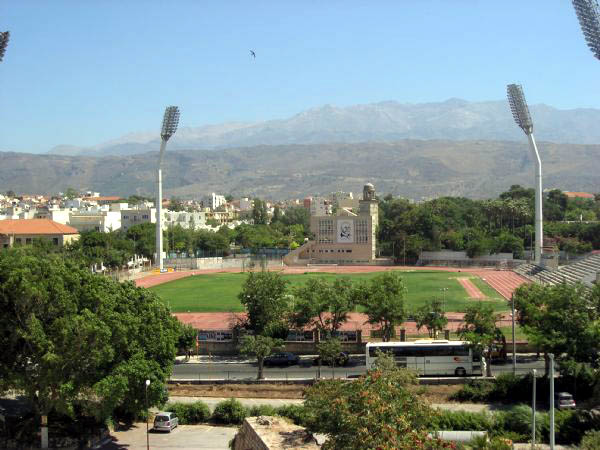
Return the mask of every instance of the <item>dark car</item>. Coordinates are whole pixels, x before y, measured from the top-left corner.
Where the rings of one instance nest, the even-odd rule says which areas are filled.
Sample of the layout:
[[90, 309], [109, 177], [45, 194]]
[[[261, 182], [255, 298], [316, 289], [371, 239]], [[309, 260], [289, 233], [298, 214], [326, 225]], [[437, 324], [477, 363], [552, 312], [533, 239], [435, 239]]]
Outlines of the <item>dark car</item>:
[[[338, 366], [345, 366], [349, 363], [350, 358], [349, 354], [345, 352], [340, 352], [335, 359], [335, 365]], [[319, 355], [318, 357], [314, 359], [314, 365], [318, 365], [321, 358]], [[323, 359], [323, 364], [328, 365], [331, 363], [331, 359]]]
[[287, 366], [291, 365], [298, 364], [300, 360], [299, 356], [289, 352], [280, 352], [282, 353], [277, 353], [269, 356], [264, 359], [264, 366]]

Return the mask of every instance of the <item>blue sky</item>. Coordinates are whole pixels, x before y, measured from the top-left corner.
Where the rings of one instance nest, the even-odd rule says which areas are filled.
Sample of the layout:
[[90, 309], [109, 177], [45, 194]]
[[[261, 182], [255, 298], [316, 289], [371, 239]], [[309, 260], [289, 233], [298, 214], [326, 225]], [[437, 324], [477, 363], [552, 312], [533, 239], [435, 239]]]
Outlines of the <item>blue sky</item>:
[[[90, 0], [7, 0], [0, 3], [0, 30], [11, 30], [11, 41], [0, 67], [0, 151], [45, 152], [57, 144], [93, 145], [129, 132], [158, 130], [165, 105], [176, 104], [182, 108], [181, 126], [193, 126], [230, 121], [253, 121], [287, 117], [303, 110], [328, 103], [340, 106], [389, 100], [411, 103], [442, 101], [454, 97], [475, 101], [504, 99], [506, 83], [522, 82], [529, 103], [545, 103], [559, 108], [600, 107], [600, 64], [585, 45], [570, 0], [478, 0], [310, 1]], [[256, 60], [250, 57], [249, 49], [256, 51]]]

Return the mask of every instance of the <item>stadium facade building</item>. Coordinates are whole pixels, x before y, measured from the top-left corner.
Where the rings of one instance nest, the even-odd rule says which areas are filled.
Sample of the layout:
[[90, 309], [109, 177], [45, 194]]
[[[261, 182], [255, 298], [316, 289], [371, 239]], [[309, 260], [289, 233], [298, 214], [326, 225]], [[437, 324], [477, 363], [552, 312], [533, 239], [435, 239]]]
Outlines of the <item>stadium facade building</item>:
[[378, 224], [378, 202], [375, 195], [375, 190], [373, 184], [367, 183], [363, 189], [363, 198], [359, 200], [358, 210], [353, 210], [349, 208], [338, 208], [335, 214], [324, 214], [310, 215], [310, 227], [315, 239], [306, 243], [286, 256], [283, 261], [289, 265], [324, 264], [373, 264], [376, 259], [376, 232]]

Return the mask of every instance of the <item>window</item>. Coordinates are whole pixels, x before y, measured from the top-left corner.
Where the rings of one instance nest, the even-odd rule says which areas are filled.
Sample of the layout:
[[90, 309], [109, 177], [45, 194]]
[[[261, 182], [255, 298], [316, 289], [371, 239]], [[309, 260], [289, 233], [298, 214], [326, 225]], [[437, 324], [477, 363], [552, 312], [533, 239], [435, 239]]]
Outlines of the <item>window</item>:
[[351, 249], [347, 249], [346, 252], [347, 253], [352, 253], [352, 250]]
[[25, 242], [28, 246], [29, 245], [32, 243], [32, 239], [30, 238], [26, 238]]
[[148, 215], [142, 215], [143, 220], [144, 219], [148, 219]]
[[128, 220], [129, 218], [129, 216], [128, 215], [124, 215], [123, 218], [123, 219]]
[[15, 242], [17, 243], [15, 244], [20, 244], [22, 243], [22, 239], [20, 238], [16, 238]]
[[59, 243], [59, 239], [57, 238], [53, 238], [53, 243], [54, 245], [58, 245]]

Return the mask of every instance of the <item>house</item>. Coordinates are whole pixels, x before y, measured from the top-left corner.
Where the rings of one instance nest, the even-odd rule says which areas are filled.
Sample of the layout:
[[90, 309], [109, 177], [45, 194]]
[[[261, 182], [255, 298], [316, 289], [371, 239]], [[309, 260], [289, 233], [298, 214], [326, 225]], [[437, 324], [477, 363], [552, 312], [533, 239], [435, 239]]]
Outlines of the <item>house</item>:
[[16, 245], [28, 245], [32, 244], [34, 240], [41, 239], [47, 240], [58, 246], [62, 246], [78, 239], [79, 239], [79, 233], [75, 228], [52, 221], [48, 219], [7, 219], [0, 221], [0, 248], [7, 248]]

